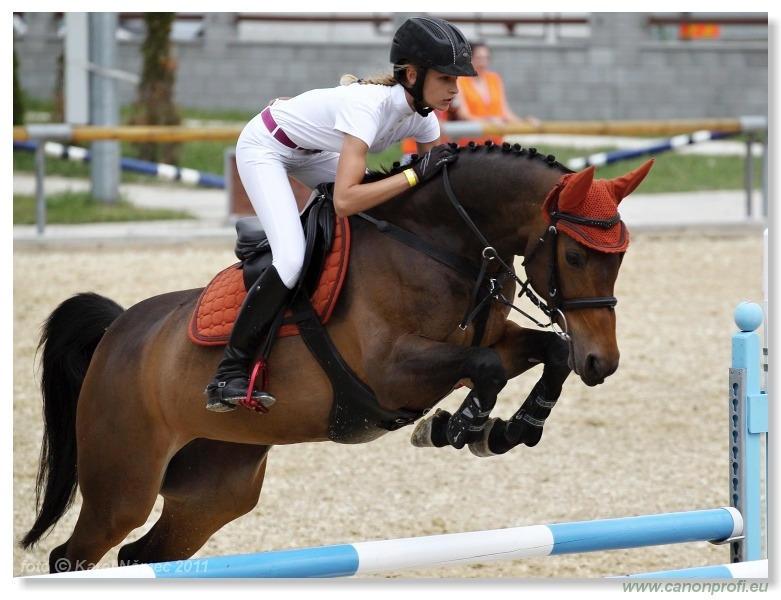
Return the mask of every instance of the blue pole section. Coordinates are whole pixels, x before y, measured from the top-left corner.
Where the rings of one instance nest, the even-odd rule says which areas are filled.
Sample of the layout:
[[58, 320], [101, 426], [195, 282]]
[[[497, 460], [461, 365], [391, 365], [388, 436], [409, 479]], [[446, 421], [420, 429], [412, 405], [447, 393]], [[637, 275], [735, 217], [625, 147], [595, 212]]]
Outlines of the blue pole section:
[[[225, 177], [192, 169], [126, 157], [120, 157], [120, 165], [123, 171], [135, 172], [169, 181], [180, 181], [188, 184], [221, 189], [225, 187]], [[43, 152], [47, 155], [76, 162], [90, 163], [93, 155], [87, 150], [77, 146], [67, 146], [53, 142], [47, 142], [41, 146], [39, 151], [39, 142], [14, 142], [14, 150], [25, 150]]]
[[705, 540], [719, 542], [740, 534], [741, 529], [740, 524], [736, 525], [736, 514], [725, 508], [708, 510], [683, 512], [549, 525], [554, 539], [551, 555], [579, 553], [671, 544]]
[[264, 554], [215, 557], [204, 559], [193, 559], [148, 565], [156, 578], [304, 578], [343, 577], [354, 575], [358, 569], [359, 559], [355, 546], [349, 544], [269, 552]]
[[742, 302], [735, 310], [734, 319], [740, 331], [732, 336], [732, 367], [730, 371], [730, 473], [732, 506], [740, 510], [744, 520], [744, 540], [732, 546], [732, 562], [756, 561], [762, 559], [762, 484], [761, 480], [762, 434], [768, 432], [768, 414], [767, 395], [762, 393], [760, 386], [761, 361], [759, 336], [755, 331], [763, 322], [763, 310], [755, 303]]
[[721, 139], [736, 135], [735, 133], [725, 132], [698, 131], [690, 135], [680, 135], [642, 147], [617, 151], [597, 153], [587, 156], [570, 159], [567, 163], [568, 168], [578, 171], [590, 165], [601, 166], [628, 159], [651, 154], [656, 154], [689, 145], [707, 141]]
[[[767, 560], [689, 568], [629, 575], [622, 577], [629, 578], [683, 579], [695, 578], [700, 579], [754, 579], [759, 578], [766, 579], [769, 575], [769, 566]], [[738, 589], [735, 591], [750, 591], [746, 589]]]
[[41, 577], [194, 578], [305, 578], [340, 577], [458, 564], [468, 564], [533, 557], [631, 548], [698, 541], [720, 542], [741, 535], [744, 525], [740, 513], [732, 507], [714, 509], [547, 525], [541, 525], [390, 540], [383, 540], [251, 554], [195, 559], [39, 576]]

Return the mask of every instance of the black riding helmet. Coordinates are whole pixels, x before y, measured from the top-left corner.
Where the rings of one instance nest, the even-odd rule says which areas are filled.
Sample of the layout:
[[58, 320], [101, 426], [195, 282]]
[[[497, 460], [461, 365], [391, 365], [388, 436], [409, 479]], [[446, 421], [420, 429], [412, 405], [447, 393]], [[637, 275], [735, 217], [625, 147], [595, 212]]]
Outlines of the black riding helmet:
[[[393, 37], [390, 54], [390, 61], [395, 66], [411, 63], [419, 67], [418, 76], [414, 86], [404, 88], [412, 95], [417, 112], [425, 116], [433, 110], [423, 105], [423, 86], [427, 70], [431, 68], [450, 75], [461, 76], [477, 76], [471, 63], [472, 55], [471, 47], [462, 33], [455, 27], [443, 19], [432, 17], [412, 17], [403, 23]], [[401, 70], [394, 69], [396, 80], [403, 84]]]

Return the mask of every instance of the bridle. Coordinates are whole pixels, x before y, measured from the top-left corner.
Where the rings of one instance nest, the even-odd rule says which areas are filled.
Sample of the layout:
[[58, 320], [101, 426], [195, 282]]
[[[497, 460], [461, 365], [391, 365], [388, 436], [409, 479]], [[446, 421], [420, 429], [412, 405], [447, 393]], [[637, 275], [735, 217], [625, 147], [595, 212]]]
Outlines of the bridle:
[[[443, 166], [444, 187], [449, 200], [460, 216], [483, 244], [481, 273], [486, 273], [488, 261], [497, 260], [506, 274], [513, 278], [521, 287], [517, 297], [525, 296], [549, 318], [549, 326], [562, 337], [569, 340], [570, 336], [564, 311], [593, 308], [606, 308], [613, 310], [618, 301], [614, 296], [565, 299], [559, 288], [558, 247], [558, 220], [608, 229], [619, 223], [621, 218], [619, 213], [609, 219], [599, 219], [587, 218], [553, 210], [550, 215], [551, 223], [532, 249], [524, 258], [522, 264], [525, 268], [544, 245], [549, 235], [553, 238], [550, 244], [549, 291], [550, 303], [544, 303], [531, 288], [531, 278], [521, 282], [512, 267], [502, 260], [471, 219], [453, 191], [449, 178], [447, 165]], [[492, 282], [489, 286], [489, 290], [499, 288], [488, 296], [498, 298], [501, 287]], [[539, 325], [543, 325], [509, 302], [505, 303]], [[558, 314], [564, 324], [563, 329], [557, 330], [555, 322]], [[482, 285], [482, 281], [478, 279], [476, 288]], [[462, 321], [462, 329], [468, 323]]]
[[[551, 327], [555, 329], [555, 314], [559, 315], [564, 324], [563, 330], [559, 334], [566, 339], [569, 337], [565, 311], [592, 308], [606, 308], [613, 310], [617, 303], [617, 298], [613, 296], [595, 297], [587, 297], [572, 299], [565, 299], [559, 289], [557, 240], [559, 232], [555, 224], [559, 220], [582, 223], [587, 221], [575, 215], [569, 215], [565, 213], [553, 212], [551, 216], [551, 223], [532, 249], [524, 258], [522, 265], [526, 267], [545, 243], [548, 236], [555, 238], [550, 245], [550, 255], [549, 288], [550, 306], [541, 302], [530, 288], [531, 278], [521, 284], [522, 289], [518, 296], [525, 293], [551, 320]], [[621, 219], [618, 214], [616, 218], [605, 220], [587, 220], [589, 225], [607, 228], [617, 223]]]
[[[448, 176], [448, 165], [444, 165], [442, 170], [445, 190], [448, 198], [458, 214], [483, 245], [480, 267], [476, 269], [473, 263], [406, 230], [386, 221], [381, 221], [362, 213], [356, 215], [374, 224], [382, 232], [474, 278], [475, 282], [469, 305], [459, 327], [463, 330], [481, 314], [491, 301], [496, 300], [515, 310], [541, 327], [549, 327], [562, 338], [571, 343], [571, 339], [564, 311], [592, 308], [606, 308], [613, 310], [618, 300], [614, 296], [565, 299], [560, 292], [557, 248], [558, 230], [555, 224], [560, 220], [608, 229], [620, 221], [620, 215], [605, 220], [591, 219], [556, 211], [550, 214], [551, 222], [530, 252], [524, 257], [523, 267], [530, 263], [551, 235], [551, 252], [549, 278], [549, 302], [542, 301], [531, 287], [531, 278], [522, 281], [508, 263], [501, 258], [470, 217], [454, 193]], [[526, 296], [549, 320], [548, 324], [542, 323], [516, 306], [501, 293], [503, 283], [508, 277], [520, 285], [519, 297]], [[501, 267], [489, 274], [489, 267], [495, 261]], [[556, 316], [562, 318], [563, 328], [557, 327]], [[481, 289], [484, 293], [481, 299]]]

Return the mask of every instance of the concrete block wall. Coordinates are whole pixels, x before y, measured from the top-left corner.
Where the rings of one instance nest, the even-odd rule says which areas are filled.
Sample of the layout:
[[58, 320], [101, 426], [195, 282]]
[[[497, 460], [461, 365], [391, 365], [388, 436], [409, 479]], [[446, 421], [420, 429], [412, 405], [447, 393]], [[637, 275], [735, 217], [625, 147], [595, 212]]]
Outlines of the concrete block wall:
[[[503, 75], [508, 99], [516, 112], [548, 120], [628, 120], [732, 117], [768, 114], [768, 41], [657, 41], [650, 38], [644, 13], [592, 13], [589, 37], [561, 40], [554, 44], [507, 37], [491, 41], [494, 69]], [[273, 97], [294, 95], [311, 88], [335, 86], [344, 72], [366, 77], [388, 67], [389, 31], [378, 31], [375, 39], [344, 39], [310, 42], [285, 36], [267, 42], [238, 39], [235, 13], [207, 13], [203, 37], [174, 44], [177, 61], [176, 100], [182, 107], [256, 112]], [[20, 62], [21, 85], [30, 96], [52, 98], [62, 41], [55, 32], [53, 13], [30, 13], [30, 31], [14, 41]], [[140, 41], [120, 41], [117, 50], [118, 69], [133, 73], [140, 73]], [[120, 81], [117, 91], [122, 105], [135, 100], [135, 86]]]

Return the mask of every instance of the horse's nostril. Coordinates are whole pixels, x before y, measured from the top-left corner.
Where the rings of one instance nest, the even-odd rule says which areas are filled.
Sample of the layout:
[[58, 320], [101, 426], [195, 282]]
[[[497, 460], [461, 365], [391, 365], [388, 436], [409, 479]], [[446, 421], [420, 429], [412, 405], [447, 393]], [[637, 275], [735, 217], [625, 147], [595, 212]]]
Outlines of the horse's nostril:
[[591, 380], [596, 381], [603, 381], [617, 370], [617, 361], [605, 360], [597, 354], [589, 354], [584, 362], [584, 371]]
[[597, 355], [591, 354], [587, 357], [585, 365], [586, 372], [594, 376], [599, 376], [601, 368], [601, 362]]

